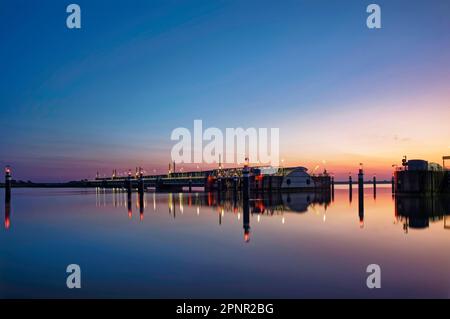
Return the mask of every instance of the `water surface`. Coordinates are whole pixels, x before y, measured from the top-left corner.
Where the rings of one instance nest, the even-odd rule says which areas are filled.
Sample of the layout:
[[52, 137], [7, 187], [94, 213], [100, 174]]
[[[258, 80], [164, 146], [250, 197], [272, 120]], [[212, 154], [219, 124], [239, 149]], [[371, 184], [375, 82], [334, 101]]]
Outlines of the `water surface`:
[[[13, 189], [12, 204], [4, 207], [4, 226], [0, 230], [0, 298], [88, 297], [187, 298], [271, 298], [344, 297], [370, 298], [387, 297], [450, 297], [450, 231], [449, 200], [442, 198], [393, 197], [389, 187], [378, 187], [375, 197], [372, 188], [366, 187], [362, 202], [355, 188], [351, 197], [346, 187], [338, 186], [333, 194], [291, 194], [253, 195], [246, 207], [240, 197], [232, 194], [203, 193], [163, 194], [146, 193], [141, 203], [138, 194], [133, 193], [130, 203], [126, 194], [118, 191], [93, 189]], [[66, 267], [70, 264], [80, 264], [82, 275], [82, 289], [66, 288]], [[381, 289], [368, 289], [366, 285], [366, 266], [377, 263], [381, 268]], [[0, 197], [4, 204], [3, 191]]]

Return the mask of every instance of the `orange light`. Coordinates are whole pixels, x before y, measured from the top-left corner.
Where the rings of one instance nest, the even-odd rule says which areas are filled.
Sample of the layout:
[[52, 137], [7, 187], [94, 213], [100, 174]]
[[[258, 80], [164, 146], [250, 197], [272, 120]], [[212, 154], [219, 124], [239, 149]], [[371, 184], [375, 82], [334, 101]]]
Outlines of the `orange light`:
[[9, 229], [10, 227], [10, 220], [8, 216], [5, 220], [5, 229]]
[[208, 206], [212, 206], [213, 198], [211, 193], [209, 191], [208, 196]]
[[259, 211], [259, 212], [264, 213], [265, 209], [265, 208], [264, 204], [262, 200], [258, 200], [255, 205], [256, 207]]

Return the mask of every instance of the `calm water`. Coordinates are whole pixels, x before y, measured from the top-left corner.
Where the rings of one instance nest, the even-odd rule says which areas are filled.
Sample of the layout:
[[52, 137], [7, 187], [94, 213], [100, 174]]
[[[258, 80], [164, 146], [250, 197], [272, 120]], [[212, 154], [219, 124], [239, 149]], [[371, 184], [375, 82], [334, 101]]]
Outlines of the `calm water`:
[[[146, 193], [142, 204], [134, 193], [129, 204], [125, 193], [90, 189], [14, 189], [11, 208], [2, 207], [5, 218], [4, 226], [0, 228], [0, 298], [31, 297], [131, 297], [210, 298], [232, 297], [277, 298], [320, 297], [429, 297], [450, 298], [450, 216], [449, 201], [442, 198], [393, 198], [388, 187], [378, 186], [375, 199], [371, 188], [366, 187], [362, 206], [355, 187], [351, 199], [347, 187], [337, 188], [334, 195], [286, 194], [252, 198], [246, 210], [241, 199], [223, 195], [198, 193], [186, 194], [160, 194]], [[66, 286], [66, 265], [79, 263], [82, 273], [82, 288], [69, 290]], [[369, 290], [366, 285], [366, 266], [373, 263], [381, 265], [381, 289]], [[4, 204], [3, 190], [0, 196]]]

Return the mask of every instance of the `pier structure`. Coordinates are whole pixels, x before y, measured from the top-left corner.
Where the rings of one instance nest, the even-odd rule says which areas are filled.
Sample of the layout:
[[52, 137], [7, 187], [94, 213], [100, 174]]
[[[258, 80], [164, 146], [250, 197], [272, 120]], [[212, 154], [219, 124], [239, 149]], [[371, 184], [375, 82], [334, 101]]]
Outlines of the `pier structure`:
[[442, 160], [443, 162], [443, 166], [442, 166], [445, 173], [445, 177], [446, 179], [445, 183], [446, 191], [450, 193], [450, 167], [447, 167], [446, 162], [448, 160], [450, 160], [450, 156], [443, 156]]
[[439, 164], [419, 159], [407, 160], [404, 156], [402, 169], [397, 169], [394, 173], [395, 193], [402, 194], [429, 194], [450, 193], [450, 179], [449, 170], [445, 164], [446, 160], [450, 159], [450, 156], [443, 156], [443, 166], [439, 165]]
[[97, 177], [93, 180], [87, 182], [91, 187], [114, 188], [121, 188], [125, 186], [127, 192], [137, 188], [153, 188], [157, 191], [181, 192], [185, 188], [191, 191], [195, 187], [200, 187], [207, 191], [216, 191], [221, 192], [231, 190], [236, 191], [241, 190], [245, 187], [244, 182], [248, 184], [249, 190], [253, 192], [280, 190], [331, 191], [331, 176], [326, 172], [319, 175], [309, 175], [306, 168], [302, 167], [281, 168], [263, 167], [250, 167], [248, 164], [243, 167], [235, 168], [222, 168], [202, 171], [174, 172], [170, 164], [168, 174], [156, 175], [143, 175], [142, 171], [133, 177], [130, 171], [127, 177], [118, 177], [114, 169], [112, 177], [108, 178]]

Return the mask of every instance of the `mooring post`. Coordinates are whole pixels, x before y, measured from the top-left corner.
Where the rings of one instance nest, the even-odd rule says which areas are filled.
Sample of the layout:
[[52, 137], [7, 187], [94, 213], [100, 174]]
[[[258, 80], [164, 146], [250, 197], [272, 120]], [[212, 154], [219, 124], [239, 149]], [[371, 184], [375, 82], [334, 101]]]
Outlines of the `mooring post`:
[[352, 177], [353, 176], [349, 175], [349, 182], [348, 180], [349, 185], [349, 189], [352, 190]]
[[249, 206], [249, 202], [250, 180], [250, 171], [248, 163], [248, 159], [246, 157], [243, 172], [243, 186], [242, 184], [243, 190], [242, 188], [243, 194], [243, 220], [244, 236], [244, 240], [245, 242], [249, 242], [250, 238], [250, 225]]
[[243, 220], [244, 238], [244, 242], [248, 243], [250, 240], [250, 223], [249, 202], [249, 172], [248, 165], [246, 165], [245, 167], [244, 165], [243, 176]]
[[126, 183], [125, 187], [127, 190], [127, 201], [128, 211], [128, 215], [131, 220], [132, 216], [132, 208], [131, 201], [132, 197], [131, 192], [132, 188], [131, 171], [132, 170], [129, 170], [127, 179], [126, 180], [125, 185]]
[[358, 201], [359, 211], [358, 209], [359, 215], [360, 227], [363, 228], [364, 226], [364, 173], [362, 168], [362, 164], [360, 164], [360, 167], [358, 175]]
[[10, 219], [11, 199], [11, 192], [12, 182], [11, 169], [8, 165], [5, 169], [5, 216], [4, 225], [5, 229], [9, 229], [11, 224]]
[[11, 201], [11, 189], [12, 183], [11, 168], [8, 166], [6, 166], [5, 171], [5, 202], [8, 203]]
[[360, 190], [364, 188], [364, 175], [362, 167], [362, 163], [358, 173], [358, 187]]
[[373, 194], [375, 200], [376, 197], [376, 175], [374, 175], [373, 178]]

